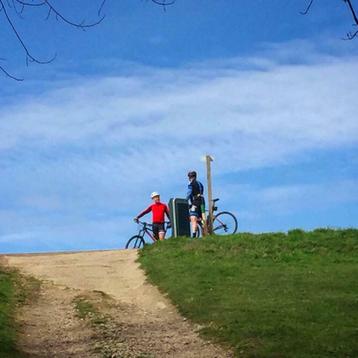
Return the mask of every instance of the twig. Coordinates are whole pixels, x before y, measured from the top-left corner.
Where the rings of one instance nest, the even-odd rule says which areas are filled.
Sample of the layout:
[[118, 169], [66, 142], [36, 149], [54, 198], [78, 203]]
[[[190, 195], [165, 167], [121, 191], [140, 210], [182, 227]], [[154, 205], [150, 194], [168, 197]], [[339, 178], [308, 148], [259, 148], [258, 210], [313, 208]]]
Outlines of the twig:
[[12, 75], [7, 71], [0, 65], [0, 71], [1, 71], [8, 77], [16, 81], [23, 81], [23, 78], [19, 78]]
[[309, 4], [308, 5], [305, 10], [300, 12], [301, 15], [307, 15], [307, 14], [309, 11], [314, 1], [315, 0], [311, 0]]
[[346, 3], [347, 3], [349, 8], [351, 12], [356, 25], [358, 25], [358, 17], [352, 4], [351, 0], [342, 0]]
[[[55, 20], [60, 20], [70, 26], [83, 30], [93, 27], [101, 23], [104, 19], [106, 15], [102, 15], [103, 10], [107, 0], [102, 0], [97, 12], [99, 19], [96, 21], [88, 23], [84, 20], [80, 22], [76, 22], [69, 19], [65, 16], [53, 5], [52, 0], [0, 0], [0, 13], [3, 13], [6, 21], [12, 30], [17, 40], [24, 52], [27, 67], [32, 62], [39, 64], [48, 64], [55, 60], [56, 54], [50, 59], [43, 61], [33, 55], [16, 26], [15, 23], [9, 14], [10, 10], [15, 12], [21, 19], [24, 11], [27, 7], [38, 7], [36, 8], [44, 7], [48, 9], [46, 19], [48, 20], [53, 13]], [[169, 6], [174, 4], [177, 0], [151, 0], [155, 5], [163, 6], [164, 10]], [[8, 77], [21, 82], [23, 80], [10, 74], [2, 65], [0, 68], [1, 72], [5, 73]]]
[[29, 59], [33, 62], [35, 62], [39, 64], [47, 64], [51, 62], [55, 59], [56, 55], [51, 59], [46, 61], [42, 61], [35, 58], [30, 52], [22, 38], [16, 28], [9, 16], [7, 11], [4, 5], [3, 0], [0, 0], [0, 4], [3, 10], [6, 19], [8, 23], [12, 29], [15, 35], [22, 47], [26, 54], [27, 59]]

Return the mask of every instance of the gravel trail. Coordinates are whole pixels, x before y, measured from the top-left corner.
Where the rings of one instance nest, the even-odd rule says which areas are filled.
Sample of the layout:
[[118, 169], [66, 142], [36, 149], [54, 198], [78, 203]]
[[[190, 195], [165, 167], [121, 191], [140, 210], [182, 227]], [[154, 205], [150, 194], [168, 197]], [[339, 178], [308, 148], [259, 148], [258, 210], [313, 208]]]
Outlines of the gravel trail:
[[[70, 253], [22, 255], [8, 255], [4, 257], [8, 265], [19, 268], [23, 273], [31, 275], [43, 281], [40, 297], [30, 305], [23, 308], [19, 319], [23, 326], [20, 344], [32, 357], [96, 357], [95, 348], [100, 340], [108, 357], [207, 357], [231, 357], [232, 354], [200, 338], [197, 332], [198, 328], [184, 319], [168, 299], [155, 287], [147, 282], [145, 275], [136, 261], [138, 253], [134, 250], [119, 250]], [[98, 301], [98, 291], [109, 297], [105, 304], [98, 304], [102, 314], [108, 318], [99, 330], [92, 325], [78, 318], [75, 311], [73, 301], [74, 297], [84, 295]]]

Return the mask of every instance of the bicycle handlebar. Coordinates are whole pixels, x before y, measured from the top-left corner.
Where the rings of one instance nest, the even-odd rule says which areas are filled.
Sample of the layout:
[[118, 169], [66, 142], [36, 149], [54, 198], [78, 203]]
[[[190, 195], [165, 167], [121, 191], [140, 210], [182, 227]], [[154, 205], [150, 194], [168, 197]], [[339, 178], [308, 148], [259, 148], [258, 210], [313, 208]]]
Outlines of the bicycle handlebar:
[[149, 223], [138, 220], [134, 221], [138, 224], [139, 224], [143, 226], [152, 226], [152, 224], [149, 224]]
[[[152, 224], [138, 220], [135, 222], [145, 227], [148, 226], [153, 226], [153, 224]], [[172, 223], [170, 221], [166, 221], [163, 223], [167, 225], [170, 224]]]

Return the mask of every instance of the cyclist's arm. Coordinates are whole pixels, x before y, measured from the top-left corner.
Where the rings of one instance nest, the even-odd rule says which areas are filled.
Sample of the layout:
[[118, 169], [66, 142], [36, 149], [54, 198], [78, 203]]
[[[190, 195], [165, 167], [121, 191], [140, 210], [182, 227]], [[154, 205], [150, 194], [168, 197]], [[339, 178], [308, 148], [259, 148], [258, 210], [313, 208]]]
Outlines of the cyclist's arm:
[[188, 186], [188, 190], [186, 198], [189, 202], [190, 201], [192, 196], [192, 186], [191, 182]]
[[204, 193], [204, 187], [202, 183], [200, 182], [199, 181], [200, 193], [202, 196]]
[[169, 221], [170, 222], [171, 221], [169, 209], [167, 205], [165, 207], [165, 214], [166, 214]]
[[152, 211], [152, 206], [149, 206], [148, 208], [143, 211], [138, 215], [137, 216], [136, 218], [138, 219]]

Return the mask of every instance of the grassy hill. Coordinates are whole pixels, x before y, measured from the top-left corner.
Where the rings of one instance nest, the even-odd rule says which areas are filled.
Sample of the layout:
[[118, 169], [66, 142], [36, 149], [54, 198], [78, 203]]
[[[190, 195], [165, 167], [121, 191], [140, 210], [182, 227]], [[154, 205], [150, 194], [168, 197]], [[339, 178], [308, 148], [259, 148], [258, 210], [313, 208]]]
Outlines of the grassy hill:
[[289, 232], [254, 235], [245, 233], [232, 236], [197, 239], [177, 238], [146, 247], [141, 251], [140, 262], [151, 280], [167, 293], [184, 315], [202, 326], [201, 333], [225, 345], [232, 346], [239, 357], [358, 357], [358, 230], [353, 229], [341, 230], [318, 229], [310, 232], [295, 230]]

